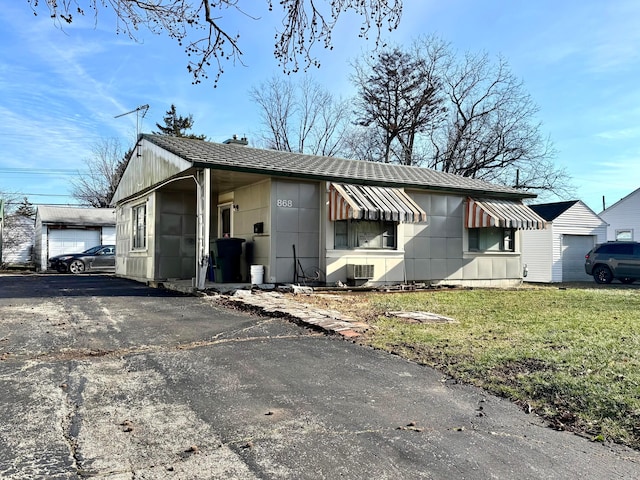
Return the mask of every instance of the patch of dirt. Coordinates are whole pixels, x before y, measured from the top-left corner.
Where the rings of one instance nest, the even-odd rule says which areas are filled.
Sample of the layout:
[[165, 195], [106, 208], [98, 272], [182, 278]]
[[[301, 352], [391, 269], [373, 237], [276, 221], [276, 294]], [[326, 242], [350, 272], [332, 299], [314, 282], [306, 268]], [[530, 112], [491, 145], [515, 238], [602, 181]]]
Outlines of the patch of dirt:
[[555, 371], [557, 370], [556, 366], [540, 360], [532, 358], [527, 358], [508, 362], [494, 367], [491, 372], [495, 375], [503, 379], [507, 383], [512, 382], [519, 376], [525, 376], [536, 372]]
[[369, 324], [373, 321], [377, 319], [380, 313], [375, 311], [371, 307], [367, 297], [361, 294], [321, 294], [315, 293], [312, 295], [299, 295], [287, 294], [291, 300], [312, 305], [323, 309], [336, 310], [352, 318]]
[[459, 323], [458, 320], [429, 312], [418, 311], [420, 312], [391, 311], [385, 313], [386, 316], [398, 318], [398, 320], [408, 323]]

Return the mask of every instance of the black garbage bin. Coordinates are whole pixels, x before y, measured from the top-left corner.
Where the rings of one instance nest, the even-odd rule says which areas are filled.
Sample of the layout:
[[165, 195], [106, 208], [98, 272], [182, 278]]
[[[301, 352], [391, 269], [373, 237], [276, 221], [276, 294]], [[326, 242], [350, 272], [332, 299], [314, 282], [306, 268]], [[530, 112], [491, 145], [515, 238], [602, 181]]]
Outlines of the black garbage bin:
[[241, 238], [229, 237], [231, 238], [219, 238], [214, 241], [214, 252], [216, 267], [215, 277], [217, 282], [225, 283], [232, 282], [238, 282], [242, 280], [242, 275], [240, 267], [240, 263], [242, 252], [242, 243], [246, 241]]

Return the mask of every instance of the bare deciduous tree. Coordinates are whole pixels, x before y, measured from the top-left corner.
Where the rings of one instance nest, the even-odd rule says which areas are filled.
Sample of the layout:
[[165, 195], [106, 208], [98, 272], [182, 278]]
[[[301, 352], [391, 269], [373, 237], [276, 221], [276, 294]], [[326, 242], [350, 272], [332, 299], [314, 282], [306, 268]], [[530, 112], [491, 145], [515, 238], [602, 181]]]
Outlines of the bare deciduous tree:
[[[358, 124], [364, 127], [375, 126], [383, 136], [383, 155], [381, 161], [388, 163], [395, 159], [398, 163], [409, 165], [416, 164], [413, 153], [416, 136], [431, 130], [441, 119], [444, 112], [442, 82], [440, 75], [443, 61], [447, 58], [446, 44], [432, 40], [419, 55], [396, 48], [383, 51], [375, 57], [366, 57], [362, 60], [355, 62], [352, 80], [358, 89], [358, 99], [355, 104], [358, 111]], [[398, 147], [394, 156], [394, 143], [399, 143]]]
[[[217, 67], [214, 86], [222, 73], [224, 60], [241, 61], [242, 52], [239, 41], [240, 34], [229, 33], [228, 28], [223, 26], [223, 10], [234, 10], [250, 21], [259, 20], [250, 15], [251, 2], [237, 0], [157, 0], [150, 2], [135, 0], [27, 0], [35, 15], [45, 9], [57, 25], [61, 27], [74, 21], [75, 16], [84, 16], [86, 11], [93, 15], [97, 21], [101, 9], [112, 9], [117, 18], [116, 31], [127, 35], [135, 41], [142, 26], [154, 34], [166, 34], [184, 48], [190, 59], [187, 68], [193, 74], [194, 83], [198, 83], [207, 78], [207, 70], [214, 62]], [[362, 23], [359, 28], [359, 36], [367, 38], [371, 30], [375, 32], [377, 45], [383, 27], [393, 30], [398, 26], [402, 12], [402, 0], [281, 0], [276, 3], [271, 0], [265, 0], [270, 12], [274, 11], [274, 4], [282, 8], [282, 29], [275, 34], [274, 55], [286, 72], [297, 71], [300, 67], [300, 57], [305, 68], [311, 65], [320, 66], [312, 52], [314, 46], [319, 43], [326, 48], [332, 48], [332, 33], [339, 18], [350, 11], [362, 17]]]
[[[540, 122], [536, 118], [538, 107], [525, 89], [522, 81], [516, 78], [503, 58], [492, 61], [487, 54], [467, 54], [460, 59], [441, 41], [433, 37], [418, 39], [409, 51], [394, 50], [390, 59], [385, 51], [364, 70], [361, 63], [356, 66], [356, 74], [353, 78], [361, 96], [358, 106], [361, 125], [379, 131], [368, 137], [383, 136], [381, 149], [385, 153], [378, 161], [394, 160], [400, 163], [412, 163], [451, 173], [508, 185], [538, 193], [551, 192], [560, 196], [571, 194], [572, 188], [568, 174], [554, 163], [555, 152], [551, 141], [542, 135]], [[440, 103], [432, 103], [436, 108], [424, 110], [424, 96], [419, 95], [423, 86], [410, 72], [420, 70], [428, 65], [428, 74], [421, 74], [435, 90], [428, 93], [437, 99], [445, 99]], [[400, 60], [397, 72], [409, 80], [397, 87], [394, 81], [396, 59]]]
[[540, 193], [552, 192], [560, 195], [570, 193], [572, 188], [566, 171], [554, 164], [555, 150], [549, 138], [542, 135], [541, 124], [536, 118], [539, 108], [525, 89], [523, 82], [512, 73], [505, 59], [500, 57], [493, 63], [486, 53], [476, 54], [467, 53], [462, 61], [456, 63], [445, 72], [445, 84], [450, 105], [448, 121], [433, 133], [434, 152], [431, 158], [431, 167], [448, 172], [504, 184]]
[[266, 147], [284, 151], [332, 156], [340, 154], [345, 138], [345, 133], [349, 124], [350, 111], [346, 101], [336, 99], [329, 92], [307, 77], [298, 83], [277, 77], [273, 77], [269, 80], [250, 90], [250, 95], [259, 106], [265, 131], [262, 135], [262, 140]]
[[[376, 128], [366, 128], [356, 127], [350, 129], [349, 133], [345, 138], [343, 155], [347, 158], [376, 162], [378, 162], [385, 157], [385, 146], [386, 138], [385, 134]], [[398, 153], [391, 151], [392, 156]]]
[[98, 208], [108, 207], [117, 187], [126, 166], [129, 153], [125, 154], [119, 140], [115, 138], [105, 138], [93, 145], [91, 158], [84, 159], [89, 173], [79, 174], [78, 178], [71, 181], [72, 185], [72, 196], [82, 204]]

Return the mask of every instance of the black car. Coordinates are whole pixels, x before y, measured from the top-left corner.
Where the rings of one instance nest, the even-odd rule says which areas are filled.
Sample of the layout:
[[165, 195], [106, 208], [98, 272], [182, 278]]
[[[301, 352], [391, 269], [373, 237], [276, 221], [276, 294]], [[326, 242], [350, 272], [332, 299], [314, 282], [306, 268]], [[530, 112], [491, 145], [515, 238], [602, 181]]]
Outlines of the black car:
[[585, 270], [588, 275], [592, 275], [596, 283], [605, 284], [611, 283], [614, 278], [618, 279], [623, 283], [630, 284], [640, 278], [640, 243], [625, 241], [613, 241], [601, 244], [595, 247], [585, 255]]
[[76, 274], [92, 270], [106, 270], [115, 271], [115, 245], [100, 245], [91, 248], [81, 253], [57, 255], [48, 259], [48, 265], [50, 269], [56, 270], [61, 273], [66, 272], [70, 272]]

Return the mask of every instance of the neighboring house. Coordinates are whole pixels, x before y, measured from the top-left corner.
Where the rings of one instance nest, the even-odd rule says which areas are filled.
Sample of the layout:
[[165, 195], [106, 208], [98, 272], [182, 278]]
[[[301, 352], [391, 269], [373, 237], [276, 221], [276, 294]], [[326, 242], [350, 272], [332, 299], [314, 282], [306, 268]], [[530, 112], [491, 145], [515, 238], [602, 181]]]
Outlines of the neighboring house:
[[0, 262], [7, 266], [31, 267], [33, 261], [34, 231], [35, 231], [33, 218], [14, 213], [6, 216], [2, 233], [2, 246]]
[[640, 241], [640, 188], [639, 188], [609, 207], [602, 211], [599, 215], [609, 226], [607, 230], [607, 241], [619, 240]]
[[585, 273], [585, 255], [594, 245], [605, 241], [607, 229], [606, 223], [585, 204], [579, 200], [533, 205], [528, 206], [547, 222], [547, 228], [543, 230], [530, 230], [522, 232], [522, 262], [526, 267], [528, 274], [525, 280], [529, 282], [545, 282], [593, 281], [593, 278]]
[[420, 282], [474, 285], [513, 285], [521, 282], [520, 230], [544, 228], [544, 221], [521, 201], [534, 196], [512, 188], [422, 168], [316, 156], [253, 148], [230, 141], [221, 144], [168, 136], [142, 134], [137, 143], [113, 199], [117, 221], [116, 274], [141, 281], [160, 281], [170, 279], [195, 279], [199, 288], [204, 288], [209, 257], [228, 237], [241, 239], [243, 250], [240, 272], [234, 272], [235, 279], [249, 280], [250, 265], [263, 265], [265, 283], [290, 283], [319, 269], [327, 283], [368, 281], [372, 285]]
[[37, 270], [43, 271], [47, 270], [47, 261], [50, 257], [66, 253], [79, 253], [92, 247], [103, 244], [115, 244], [115, 211], [111, 208], [93, 208], [46, 206], [38, 206], [36, 214], [34, 256]]

